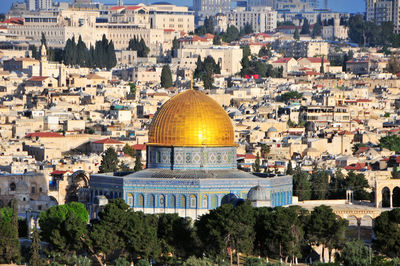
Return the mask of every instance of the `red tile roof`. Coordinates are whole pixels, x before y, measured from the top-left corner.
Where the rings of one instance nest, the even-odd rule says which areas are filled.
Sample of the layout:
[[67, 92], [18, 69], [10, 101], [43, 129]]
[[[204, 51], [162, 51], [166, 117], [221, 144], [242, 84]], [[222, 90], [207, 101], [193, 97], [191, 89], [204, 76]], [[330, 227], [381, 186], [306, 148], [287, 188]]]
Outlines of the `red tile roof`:
[[146, 150], [146, 145], [144, 144], [136, 144], [131, 147], [134, 148], [136, 150]]
[[244, 156], [244, 159], [256, 159], [256, 156], [252, 154], [243, 154], [245, 155], [241, 154], [237, 154], [237, 158], [243, 158]]
[[46, 80], [48, 77], [42, 76], [35, 76], [31, 77], [28, 81], [31, 81], [38, 82]]
[[[303, 59], [306, 59], [312, 63], [321, 63], [321, 58], [319, 57], [309, 57], [307, 58], [300, 58], [299, 61]], [[330, 63], [325, 57], [324, 59], [324, 63]]]
[[70, 171], [66, 171], [58, 170], [54, 170], [54, 171], [49, 174], [52, 175], [61, 175], [65, 174], [69, 172], [69, 173], [73, 173]]
[[282, 58], [273, 62], [274, 63], [287, 63], [292, 59], [294, 58], [291, 57], [289, 58]]
[[95, 141], [92, 143], [101, 144], [122, 144], [124, 143], [110, 138], [105, 138], [107, 139], [97, 140], [99, 141]]
[[24, 137], [29, 138], [34, 138], [36, 137], [41, 138], [58, 137], [65, 137], [61, 134], [56, 132], [32, 132], [34, 133], [29, 133]]
[[371, 170], [371, 168], [370, 167], [365, 164], [367, 163], [355, 163], [357, 164], [353, 164], [345, 167], [346, 170], [353, 170], [358, 171], [362, 170], [366, 168], [367, 170]]

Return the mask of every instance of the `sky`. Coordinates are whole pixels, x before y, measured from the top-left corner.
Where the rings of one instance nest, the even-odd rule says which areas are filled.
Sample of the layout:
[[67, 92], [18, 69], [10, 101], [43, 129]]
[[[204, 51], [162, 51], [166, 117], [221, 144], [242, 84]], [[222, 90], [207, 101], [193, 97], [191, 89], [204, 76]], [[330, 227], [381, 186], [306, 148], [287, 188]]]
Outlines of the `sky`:
[[[356, 13], [365, 11], [365, 7], [364, 0], [328, 0], [328, 7], [336, 11]], [[9, 9], [12, 3], [18, 1], [16, 0], [0, 0], [0, 13], [6, 13]], [[170, 2], [174, 4], [185, 5], [192, 5], [192, 0], [169, 0], [166, 2]], [[144, 0], [140, 1], [130, 0], [124, 0], [124, 4], [134, 4], [139, 2], [148, 3], [156, 2], [159, 0]], [[118, 0], [97, 0], [105, 3], [116, 3]], [[325, 0], [320, 0], [321, 3]], [[19, 0], [21, 2], [24, 0]]]

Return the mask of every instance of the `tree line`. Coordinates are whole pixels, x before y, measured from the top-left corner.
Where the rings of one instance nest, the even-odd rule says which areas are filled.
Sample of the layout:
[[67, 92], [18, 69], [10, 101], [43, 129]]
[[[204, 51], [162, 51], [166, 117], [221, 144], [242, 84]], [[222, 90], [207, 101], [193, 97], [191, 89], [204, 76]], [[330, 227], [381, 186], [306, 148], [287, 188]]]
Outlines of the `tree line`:
[[369, 193], [367, 190], [369, 186], [364, 174], [351, 171], [349, 171], [346, 177], [339, 168], [332, 176], [325, 170], [323, 169], [314, 168], [311, 174], [303, 170], [299, 167], [296, 167], [293, 171], [293, 194], [299, 197], [299, 201], [308, 200], [341, 199], [346, 198], [346, 189], [353, 189], [354, 200], [374, 200], [374, 193]]
[[220, 45], [222, 41], [227, 43], [231, 43], [231, 42], [240, 40], [240, 38], [246, 35], [254, 32], [251, 24], [245, 24], [243, 28], [240, 29], [240, 30], [233, 25], [229, 25], [226, 30], [219, 33], [215, 30], [214, 24], [214, 20], [215, 20], [213, 16], [209, 16], [205, 18], [204, 23], [203, 25], [195, 29], [195, 34], [199, 35], [212, 34], [214, 35], [213, 44], [216, 45]]
[[[175, 214], [146, 214], [134, 211], [121, 199], [113, 199], [98, 214], [98, 218], [89, 221], [89, 215], [83, 204], [76, 202], [55, 206], [41, 213], [39, 221], [40, 233], [35, 229], [31, 233], [32, 243], [29, 250], [21, 255], [13, 208], [0, 208], [0, 263], [13, 263], [29, 262], [29, 265], [60, 264], [89, 265], [93, 262], [102, 265], [113, 263], [117, 265], [129, 265], [131, 261], [138, 265], [149, 265], [150, 260], [156, 265], [228, 265], [229, 260], [234, 263], [245, 261], [244, 265], [267, 265], [268, 259], [276, 259], [288, 262], [308, 261], [313, 255], [313, 247], [322, 246], [322, 255], [336, 253], [335, 262], [347, 265], [397, 265], [400, 254], [400, 245], [394, 240], [399, 238], [400, 209], [384, 212], [375, 220], [374, 230], [376, 237], [372, 251], [365, 247], [362, 241], [347, 239], [345, 233], [348, 222], [336, 216], [330, 207], [323, 205], [315, 208], [310, 212], [297, 206], [269, 208], [253, 208], [248, 201], [236, 205], [226, 204], [202, 216], [193, 223], [190, 218], [183, 218]], [[42, 240], [48, 244], [42, 245]], [[45, 256], [41, 256], [41, 250]]]
[[94, 68], [105, 68], [110, 69], [114, 67], [117, 62], [115, 52], [114, 44], [112, 40], [108, 40], [104, 34], [101, 41], [96, 41], [95, 46], [90, 45], [90, 48], [87, 48], [86, 44], [82, 40], [80, 35], [77, 42], [75, 40], [75, 36], [67, 40], [63, 53], [64, 62], [66, 65], [75, 66]]
[[200, 79], [204, 82], [203, 83], [204, 88], [208, 90], [213, 88], [213, 84], [214, 80], [213, 75], [215, 74], [219, 74], [221, 73], [221, 69], [220, 62], [216, 63], [213, 57], [209, 56], [208, 56], [202, 61], [200, 56], [199, 55], [197, 60], [196, 67], [196, 68], [194, 72], [194, 78]]
[[[246, 45], [242, 47], [243, 52], [243, 56], [241, 62], [242, 68], [240, 72], [241, 76], [249, 75], [253, 75], [257, 74], [262, 77], [283, 78], [283, 67], [275, 68], [270, 64], [268, 64], [264, 61], [251, 56], [251, 52], [249, 47], [250, 46]], [[264, 55], [269, 56], [270, 52], [267, 47], [263, 49], [260, 49], [259, 55], [263, 56]]]

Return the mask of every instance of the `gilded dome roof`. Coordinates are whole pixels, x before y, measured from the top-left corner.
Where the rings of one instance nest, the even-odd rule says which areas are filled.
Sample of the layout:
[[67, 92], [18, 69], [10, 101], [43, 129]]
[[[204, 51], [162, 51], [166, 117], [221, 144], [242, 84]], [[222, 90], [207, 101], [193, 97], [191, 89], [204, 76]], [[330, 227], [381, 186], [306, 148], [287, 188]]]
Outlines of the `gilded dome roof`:
[[187, 90], [175, 96], [166, 102], [159, 110], [156, 114], [149, 128], [149, 145], [170, 146], [187, 146], [191, 147], [206, 146], [210, 147], [229, 146], [234, 146], [234, 136], [233, 127], [230, 118], [224, 110], [218, 103], [208, 96], [201, 92], [196, 90]]

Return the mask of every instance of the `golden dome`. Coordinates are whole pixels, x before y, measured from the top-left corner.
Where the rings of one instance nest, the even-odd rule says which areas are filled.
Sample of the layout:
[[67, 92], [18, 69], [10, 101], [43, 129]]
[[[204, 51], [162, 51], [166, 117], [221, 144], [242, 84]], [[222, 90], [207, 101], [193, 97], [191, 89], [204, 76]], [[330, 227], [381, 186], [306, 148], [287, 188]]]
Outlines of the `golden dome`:
[[175, 96], [166, 102], [156, 114], [149, 128], [149, 145], [170, 146], [189, 146], [193, 147], [202, 146], [212, 146], [216, 147], [225, 146], [234, 146], [234, 138], [233, 127], [230, 118], [224, 110], [218, 103], [208, 96], [201, 92], [196, 90], [187, 90]]

